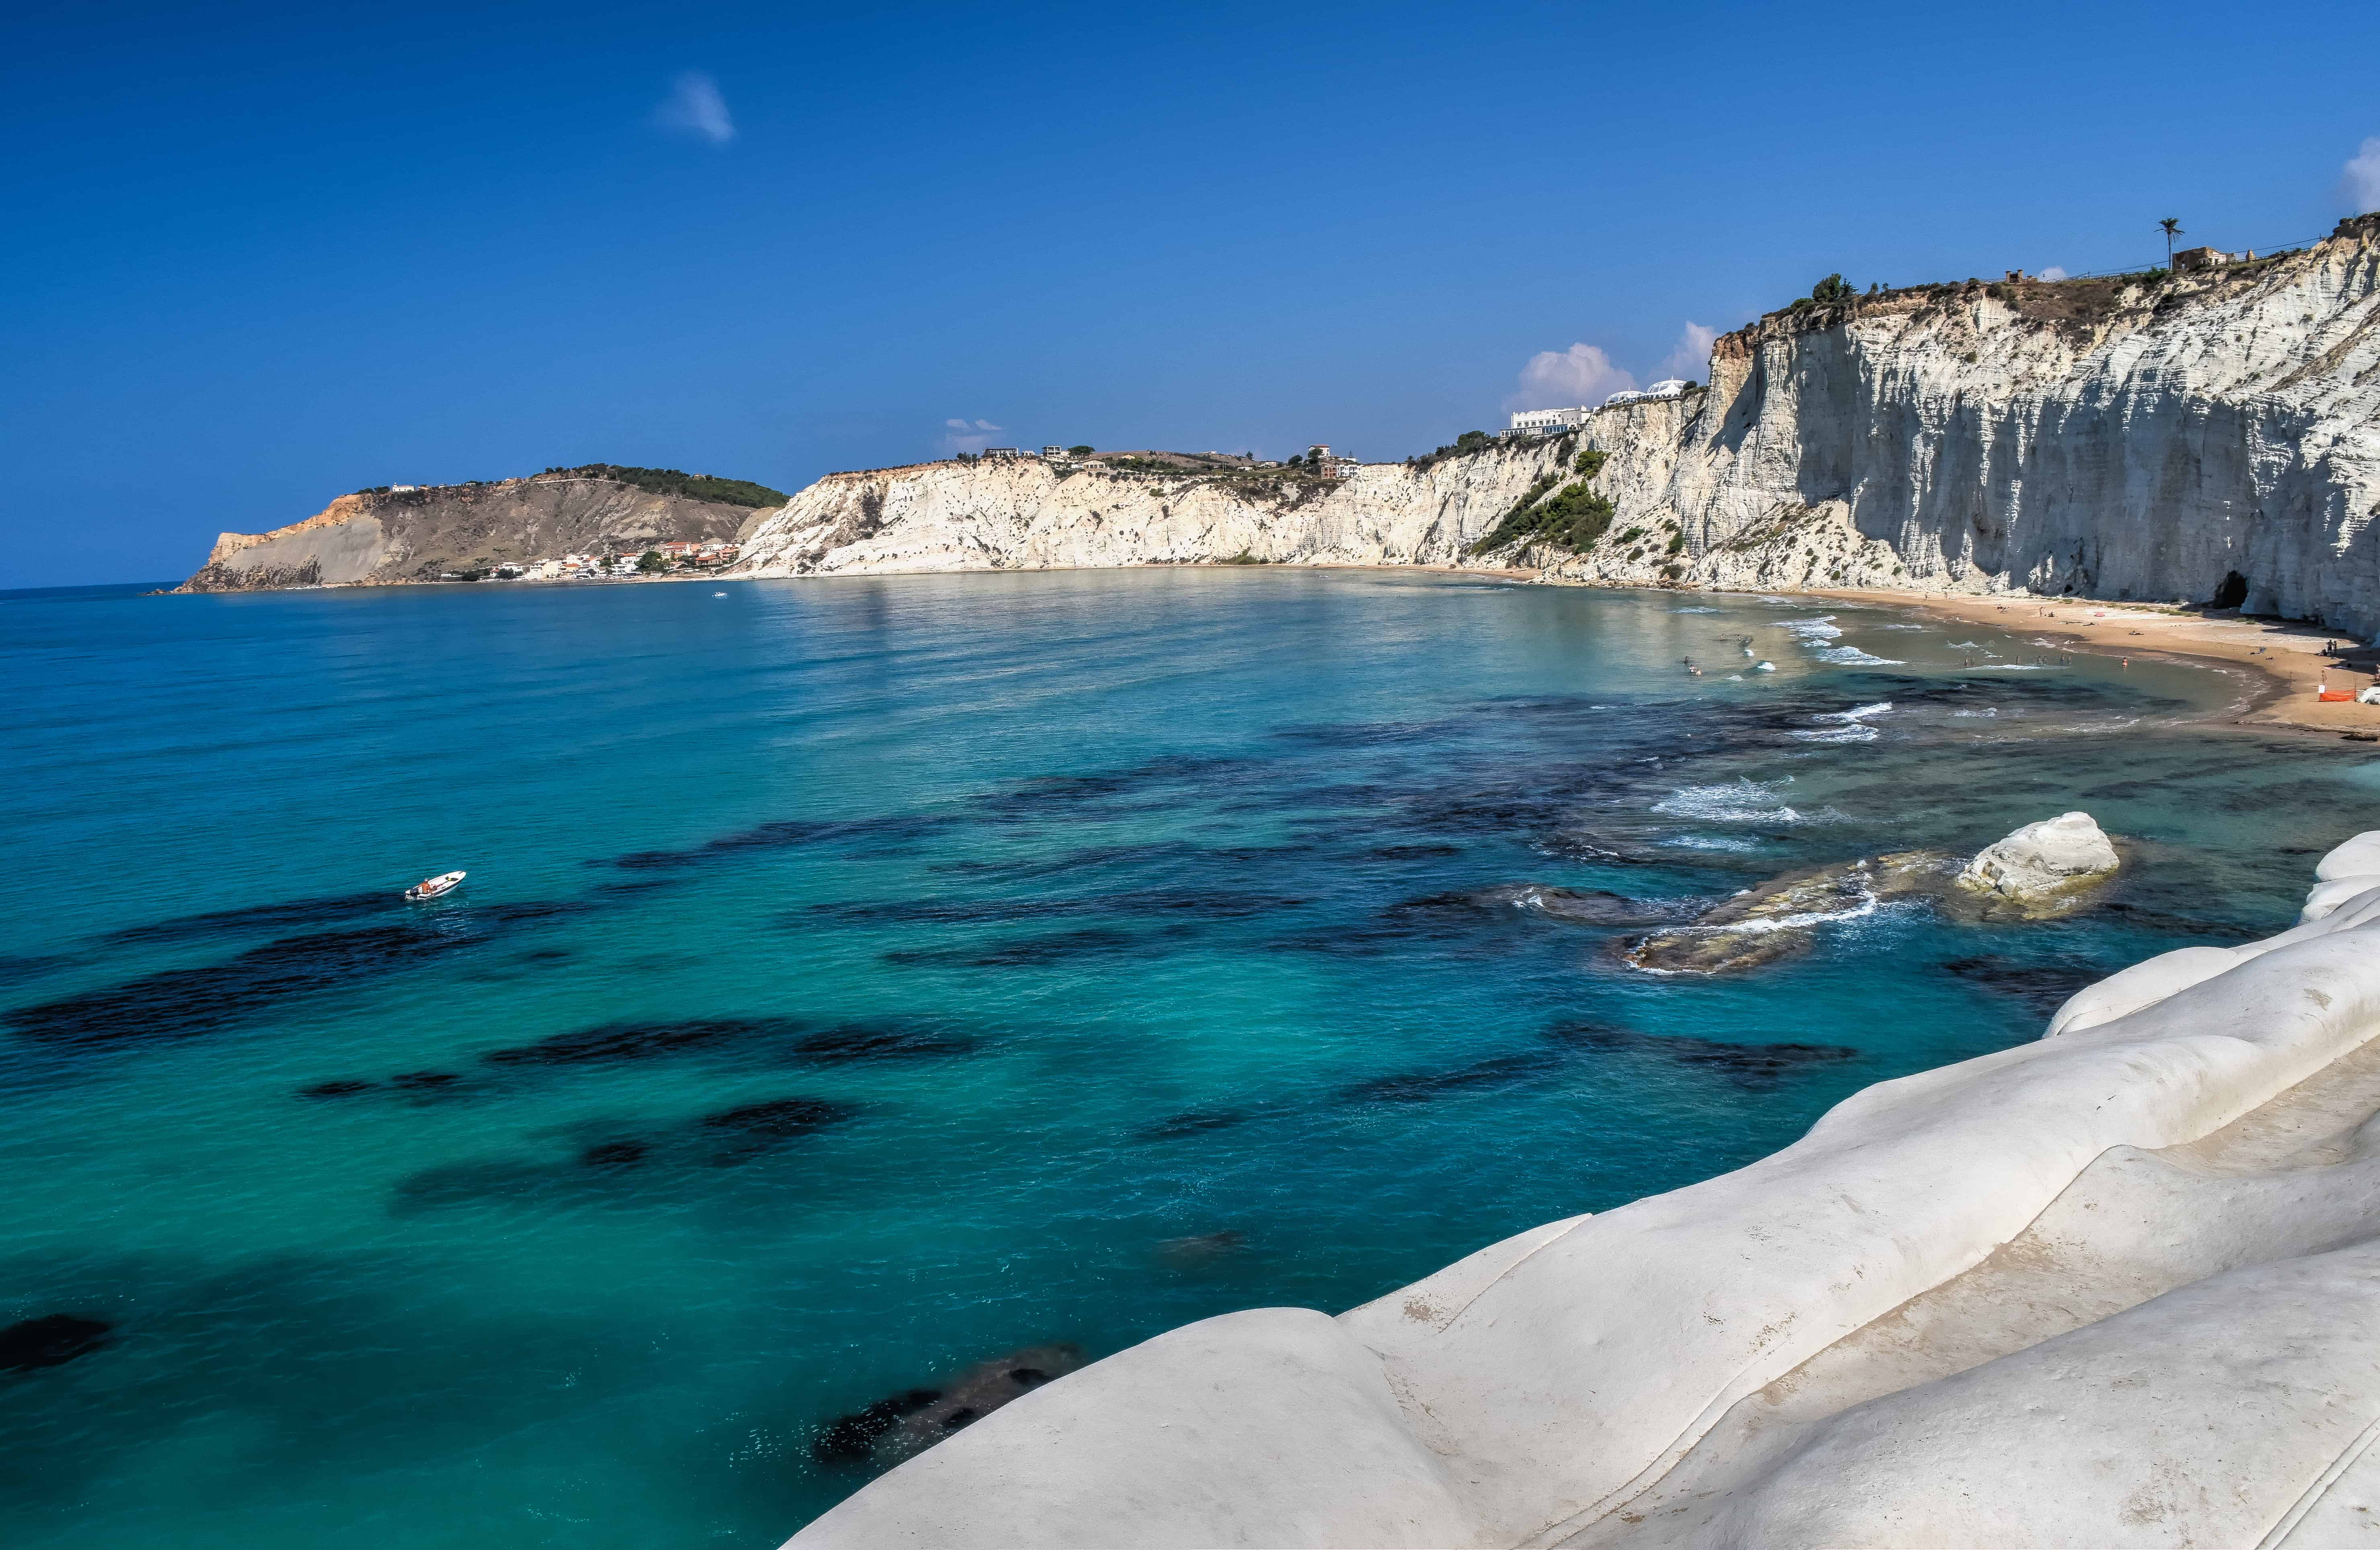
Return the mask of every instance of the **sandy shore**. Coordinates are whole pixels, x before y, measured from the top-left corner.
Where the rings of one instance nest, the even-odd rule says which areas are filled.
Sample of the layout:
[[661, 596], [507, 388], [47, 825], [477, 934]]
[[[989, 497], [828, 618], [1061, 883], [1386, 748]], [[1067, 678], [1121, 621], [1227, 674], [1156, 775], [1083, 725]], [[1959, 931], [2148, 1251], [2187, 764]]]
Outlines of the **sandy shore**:
[[1900, 608], [1938, 618], [2033, 633], [2110, 656], [2175, 655], [2214, 660], [2244, 667], [2262, 675], [2265, 686], [2240, 720], [2243, 724], [2284, 725], [2333, 733], [2380, 733], [2380, 706], [2317, 701], [2319, 685], [2353, 692], [2369, 685], [2380, 671], [2380, 651], [2334, 631], [2226, 612], [2184, 611], [2083, 599], [2059, 599], [1829, 588], [1809, 594], [1864, 604]]

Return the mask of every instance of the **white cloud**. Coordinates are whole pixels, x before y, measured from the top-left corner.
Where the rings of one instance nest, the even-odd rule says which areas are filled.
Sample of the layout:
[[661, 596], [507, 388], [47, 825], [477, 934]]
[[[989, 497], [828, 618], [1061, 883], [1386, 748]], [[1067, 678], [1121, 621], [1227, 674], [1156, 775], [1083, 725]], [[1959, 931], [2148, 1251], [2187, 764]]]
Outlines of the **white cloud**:
[[2060, 266], [2052, 265], [2045, 267], [2038, 272], [2037, 278], [2048, 282], [2060, 281], [2068, 277], [2068, 272]]
[[959, 453], [979, 454], [1003, 428], [984, 418], [951, 418], [945, 420], [946, 433], [941, 438], [940, 448], [944, 456]]
[[1662, 378], [1702, 381], [1706, 374], [1713, 345], [1718, 335], [1717, 329], [1688, 321], [1684, 323], [1677, 345], [1659, 366]]
[[2363, 139], [2357, 155], [2344, 164], [2343, 188], [2358, 214], [2380, 209], [2380, 136]]
[[686, 72], [676, 78], [670, 94], [655, 111], [652, 118], [659, 127], [674, 131], [690, 134], [715, 145], [725, 145], [736, 137], [736, 129], [715, 79], [701, 72]]
[[1634, 377], [1613, 364], [1603, 348], [1577, 342], [1563, 352], [1543, 351], [1531, 357], [1519, 374], [1520, 389], [1506, 404], [1515, 409], [1555, 407], [1598, 404], [1612, 393], [1635, 388]]

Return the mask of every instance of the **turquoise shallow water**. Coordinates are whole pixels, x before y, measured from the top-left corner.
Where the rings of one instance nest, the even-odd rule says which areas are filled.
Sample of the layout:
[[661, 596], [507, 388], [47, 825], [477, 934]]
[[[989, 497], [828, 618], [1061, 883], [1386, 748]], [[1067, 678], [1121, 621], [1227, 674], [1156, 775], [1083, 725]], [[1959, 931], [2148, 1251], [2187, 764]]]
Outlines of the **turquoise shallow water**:
[[[771, 1544], [868, 1478], [809, 1455], [822, 1422], [990, 1356], [1062, 1339], [1100, 1355], [1183, 1321], [1252, 1304], [1353, 1305], [1525, 1226], [1687, 1183], [1771, 1152], [1862, 1084], [2026, 1040], [2070, 987], [2151, 952], [2286, 925], [2318, 852], [2368, 823], [2375, 764], [2349, 746], [2184, 724], [2243, 685], [2202, 667], [2098, 660], [1875, 612], [1346, 572], [1145, 572], [601, 588], [437, 588], [145, 599], [122, 589], [0, 596], [0, 644], [13, 674], [0, 1054], [8, 1230], [0, 1241], [0, 1323], [64, 1313], [112, 1325], [106, 1343], [63, 1364], [0, 1374], [0, 1537], [12, 1545], [311, 1546], [355, 1536], [415, 1546]], [[2074, 805], [2129, 839], [2132, 866], [2110, 907], [2055, 926], [1963, 927], [1900, 905], [1828, 927], [1810, 956], [1732, 981], [1657, 979], [1617, 964], [1625, 929], [1556, 920], [1480, 893], [1522, 881], [1607, 890], [1680, 910], [1791, 867], [1926, 843], [1966, 847]], [[454, 900], [408, 908], [395, 890], [450, 866], [473, 874]], [[1742, 676], [1742, 636], [1780, 671]]]

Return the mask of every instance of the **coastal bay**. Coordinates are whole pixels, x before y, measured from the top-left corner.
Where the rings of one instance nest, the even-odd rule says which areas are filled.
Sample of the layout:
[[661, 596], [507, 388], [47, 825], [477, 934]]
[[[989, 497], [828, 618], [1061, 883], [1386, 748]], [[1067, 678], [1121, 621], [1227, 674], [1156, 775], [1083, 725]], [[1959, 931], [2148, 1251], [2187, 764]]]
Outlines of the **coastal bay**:
[[[350, 590], [171, 597], [17, 595], [0, 608], [7, 648], [57, 684], [14, 742], [5, 1048], [12, 1166], [39, 1180], [5, 1270], [9, 1319], [71, 1316], [108, 1327], [69, 1360], [9, 1375], [10, 1542], [295, 1545], [365, 1532], [456, 1544], [494, 1525], [515, 1544], [774, 1542], [870, 1480], [877, 1464], [820, 1460], [814, 1444], [837, 1419], [1009, 1353], [1071, 1344], [1094, 1360], [1196, 1317], [1269, 1304], [1350, 1308], [1512, 1233], [1704, 1180], [1772, 1154], [1865, 1085], [2029, 1042], [2072, 989], [2168, 948], [2244, 941], [2294, 919], [2312, 854], [2350, 832], [2380, 771], [2357, 745], [2228, 723], [2240, 682], [2181, 661], [2115, 662], [1833, 599], [1527, 587], [1478, 576], [1273, 567], [728, 583], [708, 587]], [[1899, 904], [1820, 924], [1806, 955], [1734, 977], [1657, 977], [1629, 968], [1622, 949], [1653, 926], [1792, 870], [1925, 844], [1963, 850], [2080, 806], [2126, 848], [2126, 872], [2102, 905], [2052, 923], [1972, 925]], [[469, 867], [464, 893], [415, 912], [395, 891], [429, 871]]]

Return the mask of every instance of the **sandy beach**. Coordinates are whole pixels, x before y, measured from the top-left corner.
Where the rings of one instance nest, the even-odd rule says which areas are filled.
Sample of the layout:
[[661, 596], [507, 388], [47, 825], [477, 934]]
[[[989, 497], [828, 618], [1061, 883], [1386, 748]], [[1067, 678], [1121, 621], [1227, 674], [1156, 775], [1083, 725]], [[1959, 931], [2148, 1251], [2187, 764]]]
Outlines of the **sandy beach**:
[[2229, 612], [2076, 599], [1909, 593], [1885, 590], [1826, 589], [1810, 594], [1865, 604], [1900, 608], [1943, 619], [1985, 624], [2004, 629], [2036, 630], [2046, 640], [2121, 658], [2160, 654], [2218, 660], [2261, 673], [2265, 686], [2240, 720], [2242, 724], [2281, 725], [2333, 733], [2380, 733], [2380, 706], [2317, 700], [2320, 686], [2356, 692], [2372, 684], [2380, 669], [2380, 652], [2336, 631]]

